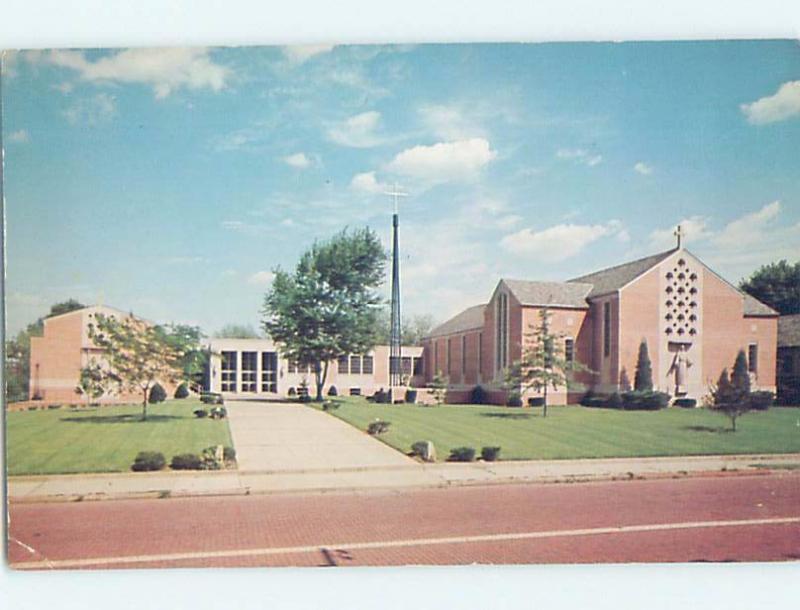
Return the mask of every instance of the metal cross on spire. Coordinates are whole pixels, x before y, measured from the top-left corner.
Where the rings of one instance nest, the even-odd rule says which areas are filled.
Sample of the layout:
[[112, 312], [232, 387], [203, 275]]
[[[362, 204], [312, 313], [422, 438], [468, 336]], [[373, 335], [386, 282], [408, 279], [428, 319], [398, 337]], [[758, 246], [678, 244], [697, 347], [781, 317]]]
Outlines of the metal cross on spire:
[[683, 233], [681, 225], [679, 224], [674, 232], [675, 237], [676, 235], [677, 241], [677, 249], [681, 248]]
[[[399, 198], [409, 196], [406, 192], [402, 191], [396, 182], [391, 189], [385, 193], [393, 198], [394, 205], [393, 222], [393, 244], [391, 302], [391, 320], [390, 341], [389, 380], [390, 390], [401, 385], [402, 372], [401, 367], [401, 333], [400, 300], [399, 255], [398, 224], [399, 226], [398, 216]], [[396, 400], [393, 395], [392, 400]]]

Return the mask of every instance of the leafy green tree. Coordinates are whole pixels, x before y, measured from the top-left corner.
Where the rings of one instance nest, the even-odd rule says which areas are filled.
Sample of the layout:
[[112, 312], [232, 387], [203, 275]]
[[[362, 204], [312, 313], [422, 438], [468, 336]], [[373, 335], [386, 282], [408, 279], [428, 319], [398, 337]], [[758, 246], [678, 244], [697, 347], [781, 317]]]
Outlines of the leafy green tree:
[[177, 324], [171, 324], [161, 327], [156, 327], [163, 336], [163, 341], [181, 354], [180, 365], [182, 372], [182, 379], [188, 382], [197, 382], [198, 378], [204, 371], [209, 358], [209, 351], [201, 345], [203, 334], [200, 328], [196, 326]]
[[731, 384], [735, 392], [739, 394], [744, 399], [748, 399], [751, 390], [747, 359], [743, 349], [738, 351], [731, 376]]
[[221, 338], [252, 339], [261, 338], [261, 335], [252, 326], [243, 324], [234, 324], [227, 324], [214, 333], [214, 337]]
[[638, 392], [647, 392], [653, 390], [653, 385], [652, 368], [647, 344], [645, 340], [642, 340], [639, 347], [634, 382], [634, 390]]
[[[433, 316], [426, 314], [410, 316], [410, 318], [404, 316], [401, 321], [401, 343], [404, 345], [421, 345], [423, 339], [429, 335], [434, 326], [434, 321]], [[381, 307], [376, 318], [376, 323], [375, 334], [377, 343], [385, 345], [390, 343], [390, 310], [386, 307]]]
[[440, 405], [444, 403], [446, 398], [447, 390], [449, 383], [448, 379], [439, 369], [435, 374], [431, 381], [427, 384], [437, 405]]
[[564, 349], [560, 347], [564, 345], [565, 334], [552, 331], [550, 327], [550, 312], [546, 307], [539, 311], [539, 322], [529, 335], [532, 340], [523, 352], [521, 360], [508, 368], [518, 377], [521, 393], [528, 389], [532, 389], [537, 392], [541, 392], [543, 396], [543, 417], [547, 416], [547, 409], [548, 389], [551, 388], [555, 391], [562, 387], [567, 388], [573, 373], [581, 371], [589, 371], [588, 367], [574, 360], [568, 360]]
[[367, 352], [376, 344], [376, 319], [381, 301], [377, 288], [383, 283], [386, 255], [376, 234], [367, 228], [350, 232], [346, 229], [325, 242], [315, 242], [311, 248], [302, 255], [292, 274], [277, 267], [271, 287], [265, 296], [263, 312], [263, 330], [279, 345], [284, 356], [300, 365], [313, 367], [316, 386], [316, 400], [320, 401], [330, 362], [343, 354]]
[[81, 369], [79, 381], [74, 391], [85, 398], [87, 407], [90, 406], [91, 402], [98, 399], [104, 395], [108, 389], [106, 377], [99, 363], [92, 359], [88, 364]]
[[800, 313], [800, 261], [791, 264], [784, 260], [761, 267], [748, 278], [740, 283], [740, 289], [748, 293], [760, 301], [768, 305], [783, 315]]
[[6, 397], [9, 402], [27, 400], [29, 395], [30, 369], [30, 337], [43, 335], [44, 319], [57, 315], [84, 308], [83, 304], [74, 299], [69, 299], [52, 305], [49, 313], [30, 324], [16, 335], [13, 339], [6, 341], [6, 357], [4, 369], [5, 373], [4, 377], [6, 384]]
[[185, 354], [175, 347], [176, 343], [169, 339], [169, 333], [162, 327], [149, 324], [142, 320], [129, 316], [119, 319], [101, 314], [97, 314], [94, 321], [88, 325], [89, 336], [96, 346], [104, 350], [103, 358], [108, 366], [103, 368], [105, 380], [116, 385], [121, 391], [133, 393], [138, 392], [142, 397], [142, 420], [146, 421], [149, 391], [159, 381], [174, 383], [183, 375], [183, 358]]
[[[751, 410], [751, 403], [749, 397], [749, 392], [745, 395], [741, 389], [736, 387], [733, 381], [729, 378], [727, 368], [721, 372], [721, 373], [716, 385], [711, 390], [712, 401], [711, 408], [727, 416], [731, 422], [732, 431], [736, 432], [736, 422], [739, 417]], [[739, 359], [737, 356], [737, 363]]]

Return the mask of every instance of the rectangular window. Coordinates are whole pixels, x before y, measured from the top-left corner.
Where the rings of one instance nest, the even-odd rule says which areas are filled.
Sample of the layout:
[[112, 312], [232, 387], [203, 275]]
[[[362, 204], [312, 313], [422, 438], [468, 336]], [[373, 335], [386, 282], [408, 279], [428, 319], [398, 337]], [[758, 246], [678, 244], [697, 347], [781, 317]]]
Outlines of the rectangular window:
[[461, 340], [461, 368], [462, 382], [466, 372], [466, 335], [462, 335]]
[[565, 360], [570, 363], [574, 363], [574, 340], [570, 338], [565, 338]]
[[411, 357], [401, 357], [401, 374], [410, 376], [412, 372], [412, 361]]
[[481, 332], [478, 336], [478, 352], [477, 356], [478, 364], [477, 368], [478, 370], [479, 382], [480, 380], [480, 376], [482, 373], [483, 356], [482, 358], [483, 350], [483, 333]]
[[258, 353], [249, 351], [247, 352], [242, 352], [242, 392], [257, 392], [257, 365]]
[[748, 368], [749, 372], [756, 374], [758, 369], [758, 348], [757, 344], [750, 344], [748, 347]]
[[446, 374], [448, 377], [451, 373], [452, 351], [452, 338], [448, 338], [446, 346]]
[[608, 357], [610, 355], [611, 335], [611, 310], [610, 303], [606, 302], [603, 306], [603, 351], [604, 357]]
[[349, 361], [349, 357], [346, 355], [339, 357], [337, 361], [338, 374], [349, 374], [349, 367], [348, 365]]
[[365, 355], [362, 359], [362, 374], [373, 374], [374, 368], [374, 363], [373, 356], [369, 355]]
[[498, 371], [508, 367], [508, 307], [507, 296], [504, 292], [498, 296], [496, 310], [496, 367]]
[[287, 364], [287, 369], [288, 373], [293, 374], [298, 372], [298, 366], [296, 362], [290, 361]]
[[261, 355], [262, 360], [261, 383], [261, 391], [273, 393], [277, 392], [277, 372], [278, 364], [277, 353], [273, 352], [262, 352]]
[[221, 355], [222, 356], [221, 379], [221, 390], [224, 392], [237, 392], [237, 352], [233, 351], [223, 351]]
[[420, 376], [424, 374], [424, 363], [422, 357], [413, 357], [413, 376]]
[[350, 374], [361, 374], [361, 356], [350, 356]]

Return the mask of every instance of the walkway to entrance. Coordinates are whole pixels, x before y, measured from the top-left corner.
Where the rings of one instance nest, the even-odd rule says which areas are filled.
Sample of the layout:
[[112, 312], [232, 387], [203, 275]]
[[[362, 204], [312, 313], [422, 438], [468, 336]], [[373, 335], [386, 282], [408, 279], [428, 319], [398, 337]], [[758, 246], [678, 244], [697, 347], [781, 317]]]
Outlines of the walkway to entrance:
[[323, 412], [295, 403], [243, 401], [226, 401], [229, 423], [240, 471], [297, 471], [302, 470], [400, 466], [414, 466], [418, 463], [344, 422]]

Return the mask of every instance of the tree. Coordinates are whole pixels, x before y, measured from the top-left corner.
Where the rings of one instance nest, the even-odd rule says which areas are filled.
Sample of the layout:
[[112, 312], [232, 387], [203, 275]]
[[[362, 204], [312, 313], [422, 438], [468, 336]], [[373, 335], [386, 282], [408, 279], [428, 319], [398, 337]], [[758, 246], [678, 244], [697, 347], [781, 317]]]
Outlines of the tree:
[[550, 311], [546, 308], [539, 311], [539, 322], [529, 335], [532, 340], [529, 346], [525, 349], [521, 360], [510, 367], [518, 377], [521, 390], [532, 389], [543, 394], [543, 417], [547, 416], [547, 405], [548, 389], [551, 388], [555, 391], [562, 387], [567, 387], [573, 373], [580, 371], [589, 371], [588, 367], [574, 360], [568, 360], [564, 349], [558, 348], [557, 345], [564, 346], [566, 334], [550, 331]]
[[731, 376], [731, 385], [734, 391], [739, 395], [744, 398], [749, 396], [751, 390], [747, 359], [743, 350], [738, 351]]
[[785, 259], [781, 261], [762, 266], [747, 279], [740, 282], [740, 289], [776, 310], [782, 315], [800, 313], [800, 261], [790, 265]]
[[621, 392], [631, 392], [631, 385], [629, 377], [627, 371], [625, 367], [621, 368], [619, 384]]
[[634, 390], [638, 392], [647, 392], [653, 390], [653, 383], [651, 362], [649, 356], [647, 342], [643, 339], [640, 344], [639, 349], [635, 373]]
[[436, 402], [437, 405], [441, 405], [445, 402], [448, 384], [449, 384], [448, 379], [439, 369], [435, 374], [428, 386], [431, 390], [431, 394]]
[[226, 324], [213, 335], [218, 338], [254, 339], [257, 338], [261, 338], [261, 335], [250, 325], [231, 323], [233, 324]]
[[[417, 315], [401, 319], [401, 341], [402, 345], [421, 345], [423, 339], [429, 335], [434, 325], [434, 320], [432, 316], [427, 314]], [[376, 341], [379, 344], [390, 344], [390, 312], [388, 308], [383, 307], [378, 310], [375, 329]]]
[[106, 377], [99, 363], [92, 359], [88, 364], [81, 369], [78, 385], [74, 388], [76, 393], [85, 397], [86, 401], [86, 407], [90, 406], [91, 402], [100, 398], [107, 392], [107, 382]]
[[30, 337], [43, 335], [44, 319], [57, 315], [84, 308], [83, 304], [74, 299], [69, 300], [54, 304], [47, 315], [39, 318], [17, 334], [15, 338], [6, 342], [6, 359], [5, 364], [6, 396], [8, 401], [27, 400], [29, 393], [30, 371]]
[[726, 367], [721, 373], [716, 385], [712, 387], [711, 393], [712, 401], [711, 408], [720, 412], [727, 416], [731, 422], [733, 432], [736, 432], [736, 420], [751, 409], [751, 403], [749, 399], [749, 394], [743, 394], [741, 390], [736, 387], [729, 377]]
[[201, 345], [203, 334], [200, 328], [196, 326], [176, 324], [172, 324], [162, 327], [157, 327], [163, 334], [163, 340], [176, 351], [182, 354], [179, 362], [182, 373], [182, 380], [189, 382], [196, 382], [198, 376], [204, 372], [209, 356], [209, 351]]
[[286, 358], [303, 366], [313, 366], [316, 388], [316, 400], [320, 401], [330, 362], [344, 354], [366, 352], [374, 347], [376, 340], [376, 319], [381, 301], [376, 289], [383, 283], [386, 255], [376, 234], [366, 228], [350, 232], [345, 229], [326, 242], [317, 242], [300, 257], [293, 274], [276, 267], [271, 287], [265, 296], [263, 311], [263, 330], [278, 344]]
[[108, 365], [103, 370], [105, 379], [115, 384], [121, 391], [142, 393], [142, 420], [146, 421], [149, 391], [159, 381], [175, 383], [183, 373], [183, 353], [175, 347], [176, 341], [170, 340], [168, 332], [162, 327], [149, 324], [132, 316], [128, 316], [120, 320], [112, 316], [96, 314], [94, 322], [90, 323], [88, 328], [89, 336], [96, 346], [104, 350], [104, 359]]

